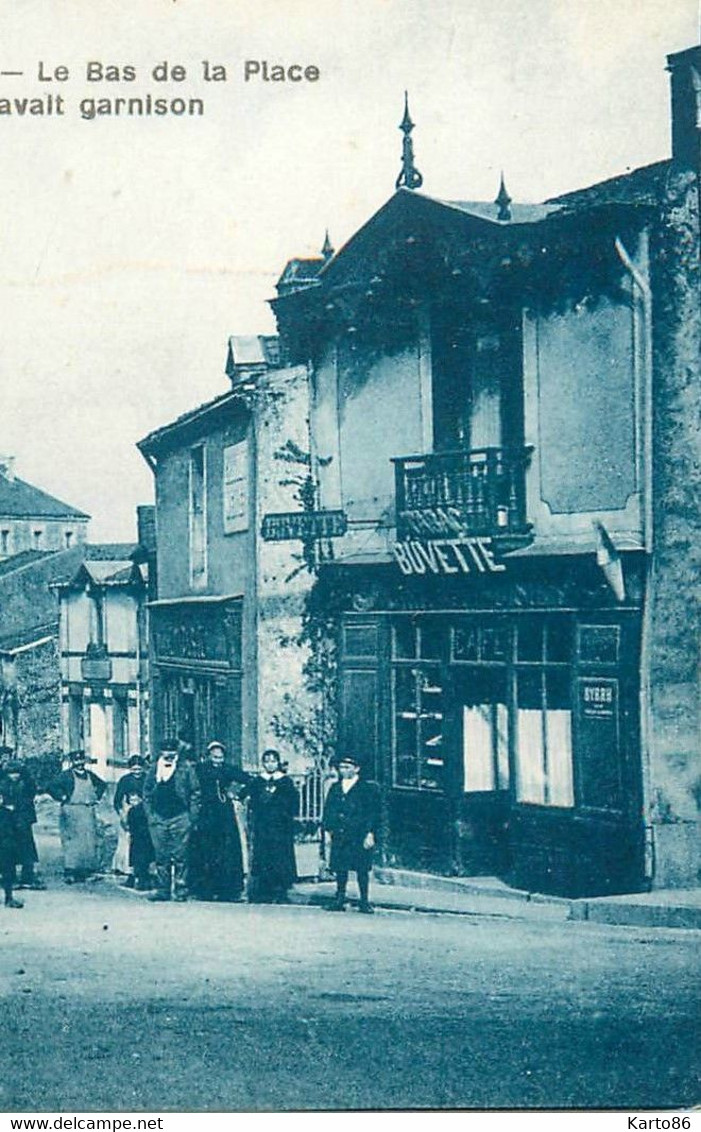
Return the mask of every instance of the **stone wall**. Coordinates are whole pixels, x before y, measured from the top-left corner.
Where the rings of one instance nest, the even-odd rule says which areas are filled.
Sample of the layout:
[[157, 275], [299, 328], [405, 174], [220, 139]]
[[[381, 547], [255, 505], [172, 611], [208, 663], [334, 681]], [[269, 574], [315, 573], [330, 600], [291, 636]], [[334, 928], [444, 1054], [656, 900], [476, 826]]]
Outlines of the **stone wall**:
[[[267, 746], [279, 747], [294, 773], [302, 773], [313, 763], [318, 751], [318, 724], [320, 705], [306, 687], [304, 668], [309, 656], [308, 647], [300, 641], [306, 597], [314, 580], [305, 561], [301, 541], [269, 542], [258, 539], [256, 599], [258, 659], [258, 741], [261, 752]], [[302, 510], [302, 500], [309, 488], [308, 374], [303, 366], [271, 372], [260, 380], [255, 411], [256, 431], [257, 489], [256, 527], [259, 532], [265, 513]]]
[[13, 657], [18, 700], [17, 731], [15, 738], [17, 756], [22, 758], [60, 753], [61, 749], [61, 713], [60, 704], [61, 684], [57, 635], [55, 634], [15, 653]]
[[662, 226], [654, 253], [653, 299], [653, 536], [646, 622], [647, 666], [643, 658], [643, 676], [649, 679], [648, 741], [647, 790], [653, 853], [653, 884], [657, 887], [697, 885], [701, 860], [699, 813], [701, 805], [701, 723], [699, 673], [699, 606], [701, 566], [701, 324], [699, 253], [699, 208], [698, 179], [692, 171], [672, 165], [667, 181]]
[[52, 583], [65, 580], [77, 571], [85, 552], [81, 545], [70, 550], [45, 556], [11, 569], [11, 560], [6, 561], [0, 574], [0, 650], [4, 655], [0, 692], [5, 700], [6, 741], [17, 750], [19, 757], [55, 753], [61, 750], [60, 691], [61, 684], [58, 636], [58, 599]]

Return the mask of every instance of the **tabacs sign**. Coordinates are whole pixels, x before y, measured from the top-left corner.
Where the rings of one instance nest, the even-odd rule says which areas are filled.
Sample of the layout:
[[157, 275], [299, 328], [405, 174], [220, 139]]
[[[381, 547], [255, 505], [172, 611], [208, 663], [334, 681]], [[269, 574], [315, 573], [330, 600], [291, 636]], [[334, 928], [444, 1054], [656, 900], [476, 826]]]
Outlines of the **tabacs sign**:
[[306, 541], [342, 537], [347, 532], [347, 514], [340, 510], [320, 510], [318, 511], [302, 511], [286, 513], [269, 513], [263, 517], [261, 532], [262, 538], [267, 541], [284, 541], [297, 540]]

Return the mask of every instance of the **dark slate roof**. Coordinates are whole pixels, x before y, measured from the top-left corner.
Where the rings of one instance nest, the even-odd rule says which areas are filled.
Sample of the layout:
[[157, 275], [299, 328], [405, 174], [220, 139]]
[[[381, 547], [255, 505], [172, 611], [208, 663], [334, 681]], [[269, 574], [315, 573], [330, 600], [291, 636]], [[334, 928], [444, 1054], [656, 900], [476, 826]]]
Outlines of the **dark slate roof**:
[[153, 431], [137, 443], [136, 447], [145, 455], [152, 453], [165, 441], [182, 429], [197, 422], [198, 418], [227, 404], [246, 405], [240, 393], [237, 389], [228, 391], [207, 402], [205, 402], [181, 415], [174, 420]]
[[327, 262], [324, 257], [312, 257], [308, 258], [292, 258], [286, 265], [276, 285], [277, 290], [279, 294], [285, 294], [298, 289], [306, 287], [313, 283]]
[[11, 518], [45, 518], [88, 519], [89, 515], [61, 501], [17, 477], [9, 478], [5, 475], [0, 475], [0, 516]]
[[550, 199], [545, 204], [569, 210], [613, 204], [641, 205], [655, 205], [660, 201], [664, 187], [664, 183], [671, 165], [671, 160], [663, 160], [625, 173], [587, 187], [575, 190]]
[[26, 550], [0, 561], [0, 577], [13, 572], [50, 555], [57, 552], [45, 550], [31, 550]]
[[84, 557], [86, 561], [115, 561], [120, 562], [129, 560], [136, 551], [138, 547], [138, 543], [105, 543], [101, 544], [86, 544], [84, 548], [85, 552]]
[[87, 583], [95, 584], [101, 587], [111, 587], [141, 585], [145, 583], [144, 575], [141, 568], [134, 562], [121, 559], [102, 559], [100, 560], [87, 560], [82, 563], [75, 574], [59, 583], [55, 588], [60, 590], [78, 588], [84, 588]]
[[490, 221], [500, 226], [509, 226], [514, 224], [533, 223], [543, 219], [557, 210], [555, 204], [535, 204], [511, 202], [509, 206], [510, 219], [501, 221], [498, 217], [498, 207], [494, 202], [474, 201], [440, 201], [439, 203]]

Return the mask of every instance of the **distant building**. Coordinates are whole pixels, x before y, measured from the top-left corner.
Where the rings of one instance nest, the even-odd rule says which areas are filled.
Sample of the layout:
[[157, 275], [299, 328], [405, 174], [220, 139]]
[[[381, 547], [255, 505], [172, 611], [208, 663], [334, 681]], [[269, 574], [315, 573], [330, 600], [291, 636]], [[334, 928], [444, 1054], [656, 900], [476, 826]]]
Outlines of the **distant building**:
[[14, 457], [0, 457], [0, 560], [26, 552], [67, 550], [86, 542], [89, 515], [59, 500], [16, 476], [14, 470]]
[[264, 745], [278, 745], [293, 771], [303, 771], [315, 758], [307, 737], [314, 727], [315, 699], [304, 687], [302, 670], [309, 653], [299, 641], [304, 599], [312, 581], [304, 559], [302, 543], [265, 541], [260, 534], [264, 515], [274, 512], [301, 512], [309, 496], [311, 459], [309, 449], [307, 372], [305, 366], [278, 369], [277, 339], [268, 337], [231, 338], [226, 367], [232, 389], [150, 434], [137, 445], [155, 476], [158, 591], [149, 603], [152, 725], [154, 743], [179, 734], [199, 754], [214, 737], [225, 743], [233, 760], [253, 768]]
[[[0, 744], [13, 749], [20, 756], [58, 754], [79, 745], [99, 758], [108, 777], [112, 776], [111, 765], [120, 763], [122, 747], [146, 741], [144, 726], [133, 710], [135, 695], [145, 717], [147, 674], [145, 604], [148, 568], [141, 564], [149, 560], [149, 508], [140, 508], [140, 531], [145, 543], [92, 545], [84, 541], [86, 519], [76, 530], [80, 537], [68, 549], [27, 549], [0, 561]], [[82, 617], [91, 604], [104, 609], [99, 624], [96, 615], [84, 635]], [[118, 707], [111, 714], [105, 707], [115, 689]], [[64, 594], [62, 628], [59, 632], [59, 594]], [[121, 728], [119, 711], [123, 704], [126, 723]], [[75, 701], [79, 697], [83, 713], [76, 712]], [[113, 741], [117, 744], [118, 758], [114, 758]]]

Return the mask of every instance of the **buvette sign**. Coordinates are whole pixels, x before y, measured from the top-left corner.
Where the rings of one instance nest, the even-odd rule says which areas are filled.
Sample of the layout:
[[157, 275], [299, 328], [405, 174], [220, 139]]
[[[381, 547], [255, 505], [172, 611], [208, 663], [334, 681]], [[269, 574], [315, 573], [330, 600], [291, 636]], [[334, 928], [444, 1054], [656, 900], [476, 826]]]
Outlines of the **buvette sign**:
[[496, 562], [492, 550], [492, 539], [484, 537], [464, 537], [451, 539], [438, 539], [426, 541], [412, 540], [395, 543], [392, 549], [394, 556], [403, 575], [418, 575], [431, 574], [442, 575], [502, 572], [506, 569], [504, 564]]
[[309, 540], [342, 537], [347, 531], [347, 517], [344, 511], [337, 510], [328, 510], [324, 511], [304, 511], [285, 513], [268, 513], [263, 518], [261, 533], [264, 540], [269, 541]]

